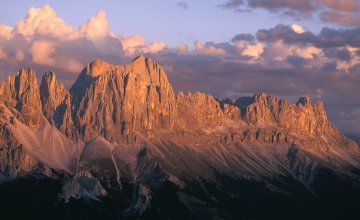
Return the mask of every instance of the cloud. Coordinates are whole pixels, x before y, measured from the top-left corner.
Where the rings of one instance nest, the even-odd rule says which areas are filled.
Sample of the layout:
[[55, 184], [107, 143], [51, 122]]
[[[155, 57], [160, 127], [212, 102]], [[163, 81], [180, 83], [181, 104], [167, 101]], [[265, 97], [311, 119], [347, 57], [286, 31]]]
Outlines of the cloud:
[[288, 16], [293, 17], [297, 19], [307, 17], [320, 15], [320, 19], [325, 22], [334, 23], [350, 26], [359, 26], [359, 18], [360, 8], [358, 0], [345, 0], [347, 1], [339, 0], [281, 0], [272, 1], [266, 0], [228, 0], [219, 6], [225, 9], [230, 9], [239, 12], [252, 10], [261, 9], [267, 10], [275, 14]]
[[21, 50], [17, 50], [15, 53], [15, 59], [18, 61], [22, 61], [24, 59], [25, 55]]
[[352, 58], [352, 56], [349, 50], [345, 48], [330, 48], [325, 51], [326, 56], [330, 58], [332, 58], [336, 60], [346, 61], [350, 61]]
[[299, 34], [301, 34], [305, 32], [304, 28], [299, 25], [295, 24], [293, 24], [292, 26], [291, 24], [291, 29], [295, 32]]
[[358, 4], [357, 0], [345, 0], [347, 1], [341, 0], [322, 0], [322, 3], [330, 8], [335, 10], [348, 11], [355, 11], [359, 10], [359, 2]]
[[185, 44], [180, 44], [177, 49], [178, 52], [181, 53], [185, 53], [189, 52], [189, 47]]
[[95, 41], [105, 37], [109, 34], [109, 27], [108, 22], [106, 19], [106, 14], [104, 11], [100, 10], [96, 15], [96, 16], [88, 20], [86, 24], [80, 27], [80, 31], [87, 39]]
[[244, 5], [245, 1], [243, 0], [229, 0], [225, 3], [220, 5], [219, 6], [226, 9], [238, 9], [239, 7]]
[[264, 50], [264, 45], [260, 43], [255, 43], [257, 44], [250, 44], [245, 47], [242, 53], [243, 56], [248, 56], [253, 57], [257, 59], [258, 58], [263, 54]]
[[31, 48], [30, 46], [30, 52], [32, 55], [32, 62], [36, 63], [37, 64], [42, 64], [51, 66], [55, 64], [55, 58], [53, 57], [55, 50], [55, 43], [47, 41], [34, 41], [32, 44]]
[[317, 1], [311, 0], [304, 0], [300, 1], [296, 0], [278, 0], [274, 1], [264, 0], [227, 0], [226, 3], [220, 5], [220, 7], [227, 9], [232, 9], [236, 11], [240, 11], [259, 8], [268, 10], [275, 13], [279, 13], [285, 15], [300, 17], [307, 16], [316, 11], [318, 5]]
[[56, 13], [49, 5], [45, 5], [41, 8], [33, 8], [35, 7], [30, 8], [26, 17], [24, 21], [19, 21], [16, 25], [14, 32], [23, 36], [27, 38], [30, 38], [35, 36], [40, 35], [55, 37], [69, 38], [74, 37], [75, 31], [71, 26], [65, 24], [65, 23], [61, 18], [57, 17]]
[[63, 19], [59, 17], [49, 4], [39, 8], [31, 7], [24, 19], [16, 23], [15, 28], [0, 24], [0, 45], [2, 45], [0, 52], [0, 58], [6, 62], [0, 64], [0, 75], [10, 74], [9, 70], [14, 72], [19, 68], [25, 65], [36, 67], [42, 72], [53, 69], [61, 73], [58, 78], [66, 80], [74, 80], [74, 76], [70, 77], [67, 73], [78, 74], [84, 66], [93, 59], [98, 58], [106, 59], [112, 62], [119, 62], [119, 60], [131, 60], [130, 56], [140, 53], [155, 53], [165, 49], [166, 45], [162, 42], [147, 42], [139, 35], [128, 37], [113, 33], [109, 31], [109, 26], [105, 12], [101, 10], [93, 17], [87, 20], [87, 22], [79, 27], [73, 27], [65, 23]]
[[233, 37], [231, 41], [235, 43], [240, 41], [244, 41], [252, 43], [256, 42], [255, 41], [255, 37], [251, 34], [245, 33], [241, 33], [243, 34], [238, 34]]
[[[331, 120], [337, 123], [346, 131], [347, 120], [341, 115], [352, 114], [353, 110], [360, 106], [360, 101], [357, 96], [360, 92], [360, 28], [335, 29], [324, 28], [318, 33], [313, 33], [307, 29], [297, 24], [291, 25], [280, 24], [268, 29], [258, 30], [255, 36], [247, 33], [239, 33], [224, 42], [207, 42], [195, 41], [193, 45], [181, 44], [172, 48], [161, 42], [149, 42], [140, 35], [126, 36], [119, 33], [110, 32], [105, 11], [100, 11], [80, 27], [73, 27], [65, 23], [49, 5], [39, 8], [31, 8], [23, 21], [19, 21], [13, 28], [0, 24], [0, 79], [5, 79], [7, 75], [13, 73], [20, 67], [30, 67], [35, 68], [37, 72], [41, 73], [52, 69], [57, 72], [58, 78], [69, 87], [76, 78], [81, 70], [87, 63], [96, 58], [105, 59], [112, 63], [129, 63], [136, 55], [143, 54], [157, 60], [164, 67], [175, 90], [193, 91], [198, 90], [211, 93], [217, 97], [237, 97], [260, 92], [264, 92], [292, 100], [296, 100], [298, 96], [309, 95], [316, 99], [320, 98], [324, 101]], [[263, 1], [243, 1], [227, 1], [227, 7], [270, 7]], [[314, 10], [305, 8], [301, 9], [294, 2], [285, 7], [271, 5], [273, 13], [283, 13], [291, 8], [299, 11]], [[317, 1], [322, 4], [323, 10], [341, 10], [354, 13], [345, 7], [338, 9], [331, 5], [327, 6], [322, 0]], [[355, 122], [360, 124], [360, 118], [355, 118]], [[286, 4], [291, 1], [277, 1]]]
[[337, 70], [337, 62], [333, 61], [332, 61], [328, 63], [325, 63], [322, 68], [323, 71], [328, 72], [332, 72]]
[[306, 16], [313, 12], [317, 9], [317, 2], [312, 0], [304, 0], [300, 1], [296, 0], [279, 0], [275, 1], [261, 0], [248, 0], [248, 3], [249, 7], [256, 8], [260, 8], [267, 9], [274, 12], [280, 12], [283, 14], [295, 16]]
[[359, 26], [360, 24], [360, 17], [359, 15], [360, 11], [357, 11], [357, 13], [350, 13], [346, 11], [338, 11], [333, 10], [329, 11], [326, 11], [321, 13], [321, 20], [330, 23], [334, 23], [347, 25], [352, 26]]
[[224, 56], [227, 54], [225, 50], [212, 42], [208, 42], [204, 44], [198, 41], [196, 42], [195, 43], [195, 52], [196, 54], [211, 55], [215, 55]]
[[13, 28], [10, 27], [2, 24], [0, 24], [0, 39], [3, 39], [7, 40], [11, 39], [11, 33], [13, 29]]
[[301, 67], [305, 65], [306, 63], [306, 59], [302, 57], [298, 56], [290, 55], [292, 56], [288, 56], [287, 59], [287, 61], [291, 64], [297, 67]]
[[182, 9], [186, 10], [189, 9], [189, 5], [188, 2], [184, 1], [180, 1], [182, 2], [178, 2], [177, 5], [179, 7]]
[[272, 28], [268, 29], [262, 29], [257, 32], [256, 35], [257, 40], [264, 42], [274, 42], [279, 40], [283, 40], [287, 44], [298, 44], [296, 45], [305, 44], [311, 44], [315, 46], [320, 48], [341, 47], [347, 46], [360, 47], [360, 28], [358, 27], [354, 28], [340, 29], [322, 28], [319, 34], [317, 35], [309, 31], [302, 32], [298, 33], [290, 26], [279, 24]]

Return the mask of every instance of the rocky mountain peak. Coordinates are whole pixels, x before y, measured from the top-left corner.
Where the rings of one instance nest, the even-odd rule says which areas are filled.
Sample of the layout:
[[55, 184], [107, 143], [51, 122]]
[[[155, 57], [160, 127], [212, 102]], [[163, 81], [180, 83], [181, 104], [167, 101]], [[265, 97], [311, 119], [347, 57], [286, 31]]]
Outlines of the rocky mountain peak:
[[58, 82], [56, 76], [55, 72], [51, 71], [43, 75], [42, 80], [40, 87], [40, 96], [42, 104], [42, 112], [49, 122], [52, 125], [59, 129], [63, 133], [71, 137], [75, 137], [76, 131], [75, 127], [73, 125], [71, 110], [71, 96], [67, 89], [63, 85], [63, 84]]
[[305, 107], [311, 107], [311, 98], [308, 96], [304, 97], [300, 97], [297, 102], [297, 104], [300, 104], [304, 106]]
[[157, 128], [169, 128], [173, 126], [176, 116], [176, 109], [175, 96], [171, 86], [163, 70], [159, 64], [142, 56], [138, 56], [132, 63], [125, 65], [113, 65], [100, 60], [96, 60], [87, 65], [70, 90], [72, 97], [72, 104], [74, 108], [73, 116], [80, 133], [84, 136], [85, 140], [89, 140], [102, 134], [108, 140], [113, 141], [117, 141], [128, 136], [133, 130], [144, 132], [145, 130]]
[[95, 59], [87, 65], [86, 70], [86, 74], [87, 74], [92, 77], [95, 77], [102, 74], [106, 73], [110, 68], [111, 64], [103, 60], [99, 59]]
[[2, 90], [2, 96], [1, 98], [12, 112], [16, 113], [16, 112], [20, 113], [19, 120], [23, 122], [27, 125], [31, 127], [38, 127], [43, 125], [45, 121], [43, 117], [41, 113], [41, 104], [36, 76], [35, 71], [30, 68], [25, 69], [20, 69], [15, 76], [9, 77], [8, 84], [4, 84]]

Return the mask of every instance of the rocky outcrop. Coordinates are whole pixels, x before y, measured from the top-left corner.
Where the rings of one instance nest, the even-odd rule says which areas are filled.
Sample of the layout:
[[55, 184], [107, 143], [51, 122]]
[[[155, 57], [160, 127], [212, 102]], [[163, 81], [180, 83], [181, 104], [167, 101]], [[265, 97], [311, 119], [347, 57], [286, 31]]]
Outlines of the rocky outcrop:
[[[185, 95], [181, 92], [176, 96], [161, 66], [153, 60], [139, 56], [129, 65], [114, 65], [101, 60], [95, 60], [87, 65], [69, 91], [57, 81], [54, 71], [44, 74], [40, 87], [40, 96], [34, 71], [30, 69], [21, 69], [15, 77], [9, 77], [9, 83], [0, 85], [0, 113], [3, 151], [0, 155], [3, 159], [2, 164], [12, 163], [11, 156], [17, 155], [18, 159], [33, 168], [39, 159], [56, 168], [76, 172], [76, 161], [85, 145], [100, 137], [112, 144], [146, 144], [167, 140], [192, 146], [216, 146], [220, 143], [227, 146], [268, 144], [277, 145], [287, 145], [296, 144], [305, 148], [326, 146], [335, 149], [340, 146], [346, 148], [357, 149], [355, 143], [341, 135], [337, 129], [328, 121], [323, 103], [312, 104], [309, 97], [300, 98], [297, 103], [289, 103], [288, 101], [264, 94], [257, 94], [252, 97], [243, 97], [236, 99], [215, 100], [210, 94], [196, 92]], [[57, 161], [55, 153], [61, 155], [61, 159]], [[14, 163], [22, 167], [22, 162]], [[53, 137], [43, 137], [49, 134]], [[27, 155], [33, 158], [27, 160]]]
[[[195, 202], [187, 207], [222, 203], [224, 193], [229, 193], [228, 202], [238, 197], [247, 202], [242, 196], [253, 190], [255, 195], [264, 194], [267, 208], [268, 203], [267, 192], [281, 193], [276, 199], [292, 194], [288, 190], [294, 187], [304, 188], [313, 196], [320, 169], [333, 174], [336, 180], [347, 181], [359, 188], [360, 151], [357, 144], [344, 136], [328, 121], [323, 102], [312, 104], [309, 97], [300, 98], [296, 104], [264, 94], [234, 99], [217, 100], [211, 95], [199, 92], [190, 92], [186, 95], [181, 92], [176, 96], [161, 66], [151, 59], [140, 56], [128, 65], [114, 65], [101, 60], [95, 60], [87, 65], [69, 91], [57, 81], [54, 71], [43, 75], [39, 91], [34, 70], [23, 69], [0, 86], [0, 180], [13, 176], [20, 176], [37, 171], [48, 176], [55, 175], [63, 189], [59, 196], [67, 202], [77, 198], [101, 200], [103, 196], [108, 196], [103, 204], [123, 204], [121, 208], [116, 207], [116, 218], [121, 215], [135, 217], [154, 207], [157, 214], [156, 201], [162, 198], [179, 198], [181, 203]], [[237, 196], [235, 188], [246, 190]], [[210, 202], [201, 202], [205, 194]], [[158, 197], [160, 191], [166, 193], [165, 197]], [[205, 188], [209, 183], [214, 184], [209, 190]], [[258, 191], [255, 185], [267, 191]], [[174, 210], [166, 205], [164, 210]], [[201, 195], [195, 196], [198, 189]], [[242, 184], [234, 185], [238, 181]]]
[[30, 127], [39, 127], [44, 126], [45, 120], [42, 114], [41, 103], [39, 94], [37, 81], [35, 73], [32, 69], [22, 69], [14, 76], [10, 76], [9, 79], [8, 84], [2, 84], [0, 90], [1, 91], [0, 96], [1, 101], [16, 115], [19, 120]]
[[71, 103], [71, 96], [69, 92], [65, 88], [62, 84], [57, 81], [55, 73], [51, 71], [51, 72], [43, 74], [42, 81], [40, 87], [40, 95], [42, 106], [42, 112], [49, 122], [52, 125], [59, 129], [63, 133], [67, 136], [75, 139], [78, 137], [76, 128], [74, 126], [72, 118]]
[[178, 126], [181, 128], [185, 128], [193, 130], [204, 129], [211, 129], [222, 125], [224, 120], [224, 115], [220, 106], [218, 102], [211, 95], [199, 92], [191, 93], [190, 91], [186, 97], [181, 91], [176, 98], [178, 109], [178, 113], [179, 117]]
[[150, 59], [140, 56], [128, 65], [112, 65], [100, 60], [96, 60], [88, 65], [83, 71], [70, 90], [73, 97], [72, 103], [74, 107], [73, 118], [80, 134], [85, 141], [90, 140], [100, 135], [104, 136], [108, 140], [113, 142], [122, 140], [133, 131], [138, 131], [143, 133], [147, 130], [151, 130], [161, 129], [170, 130], [173, 126], [177, 117], [175, 98], [172, 88], [163, 70], [160, 65]]
[[331, 135], [339, 133], [335, 126], [334, 126], [329, 122], [322, 102], [318, 102], [313, 105], [309, 97], [301, 97], [296, 104], [292, 104], [283, 99], [261, 93], [262, 94], [257, 94], [252, 97], [243, 97], [236, 100], [228, 100], [220, 101], [225, 116], [231, 119], [236, 120], [240, 119], [247, 123], [248, 125], [262, 128], [271, 127], [276, 127], [282, 130], [298, 134], [315, 135], [320, 135], [324, 134]]

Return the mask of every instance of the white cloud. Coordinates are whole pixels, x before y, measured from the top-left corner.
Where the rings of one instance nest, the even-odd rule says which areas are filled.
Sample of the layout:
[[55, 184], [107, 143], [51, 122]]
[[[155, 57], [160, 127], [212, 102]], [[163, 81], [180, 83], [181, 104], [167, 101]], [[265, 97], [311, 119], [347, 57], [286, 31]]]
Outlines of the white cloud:
[[204, 44], [198, 41], [196, 41], [195, 44], [195, 48], [194, 52], [195, 54], [210, 55], [216, 55], [225, 56], [227, 54], [225, 50], [221, 48], [218, 48], [212, 45], [210, 45]]
[[7, 58], [7, 54], [6, 54], [1, 46], [0, 47], [0, 59], [6, 59]]
[[304, 28], [297, 24], [292, 24], [294, 25], [291, 25], [292, 30], [297, 33], [300, 34], [305, 32]]
[[13, 28], [10, 27], [2, 24], [0, 24], [0, 39], [10, 40], [12, 38], [12, 34], [11, 31], [12, 33]]
[[41, 8], [33, 8], [35, 7], [30, 8], [26, 17], [24, 21], [19, 21], [16, 25], [14, 32], [22, 35], [28, 38], [31, 38], [38, 35], [51, 36], [61, 38], [73, 38], [76, 34], [76, 30], [70, 26], [65, 23], [62, 19], [58, 17], [55, 11], [48, 5], [45, 5]]
[[185, 44], [180, 44], [177, 49], [178, 51], [178, 52], [182, 53], [186, 53], [189, 52], [189, 47]]
[[[24, 65], [35, 64], [42, 66], [44, 71], [51, 69], [63, 70], [64, 78], [66, 73], [79, 73], [84, 66], [93, 59], [98, 58], [120, 60], [127, 56], [131, 57], [139, 53], [156, 53], [165, 49], [166, 45], [162, 42], [146, 42], [142, 36], [136, 35], [129, 37], [123, 37], [122, 35], [113, 33], [109, 31], [109, 26], [105, 12], [101, 10], [84, 24], [79, 27], [73, 27], [69, 25], [61, 18], [56, 13], [49, 5], [45, 5], [39, 8], [31, 7], [24, 19], [17, 22], [14, 28], [0, 24], [0, 42], [2, 46], [0, 49], [0, 59], [10, 61], [3, 64], [12, 65], [12, 69], [20, 68]], [[0, 66], [0, 74], [5, 74], [5, 68]]]
[[30, 49], [30, 53], [32, 54], [32, 60], [34, 63], [48, 65], [50, 66], [55, 64], [55, 60], [53, 56], [55, 51], [55, 45], [53, 42], [43, 41], [34, 41]]
[[106, 13], [102, 10], [100, 10], [95, 17], [92, 17], [92, 18], [88, 20], [86, 24], [80, 27], [80, 31], [87, 39], [92, 40], [96, 40], [100, 39], [109, 35], [109, 27], [108, 22], [106, 18]]
[[25, 60], [24, 59], [25, 55], [21, 50], [17, 50], [15, 54], [15, 59], [19, 61]]
[[255, 44], [248, 44], [244, 49], [242, 53], [242, 55], [246, 56], [250, 56], [255, 58], [256, 59], [260, 58], [264, 51], [264, 45], [261, 43], [257, 43]]

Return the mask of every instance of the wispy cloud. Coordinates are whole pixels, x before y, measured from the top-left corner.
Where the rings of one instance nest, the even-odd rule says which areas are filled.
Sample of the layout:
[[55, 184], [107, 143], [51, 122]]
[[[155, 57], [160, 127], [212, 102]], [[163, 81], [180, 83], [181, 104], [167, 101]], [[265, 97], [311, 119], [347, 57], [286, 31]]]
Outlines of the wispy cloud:
[[184, 1], [180, 1], [182, 2], [178, 2], [177, 5], [179, 7], [182, 9], [186, 10], [189, 9], [189, 5], [188, 2]]
[[335, 23], [350, 26], [360, 26], [360, 6], [358, 0], [345, 0], [347, 1], [339, 0], [281, 0], [272, 1], [266, 0], [228, 0], [221, 4], [220, 3], [220, 7], [236, 11], [252, 10], [257, 9], [264, 9], [276, 14], [277, 14], [299, 18], [314, 16], [316, 16], [319, 14], [321, 20], [325, 22], [331, 23]]

